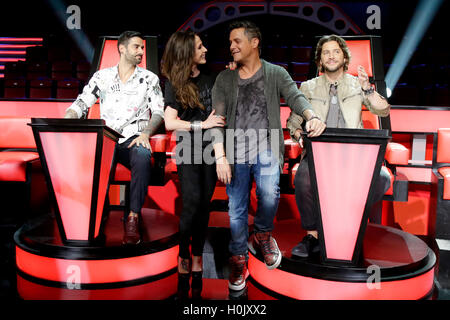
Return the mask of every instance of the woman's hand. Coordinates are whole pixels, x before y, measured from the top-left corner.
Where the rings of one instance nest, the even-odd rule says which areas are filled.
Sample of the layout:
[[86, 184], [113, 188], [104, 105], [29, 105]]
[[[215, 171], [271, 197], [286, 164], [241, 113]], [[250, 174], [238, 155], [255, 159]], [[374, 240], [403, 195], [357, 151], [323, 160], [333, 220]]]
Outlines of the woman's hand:
[[225, 124], [225, 120], [223, 116], [219, 116], [215, 115], [215, 111], [214, 108], [206, 120], [202, 122], [202, 129], [207, 129], [215, 127], [223, 127]]

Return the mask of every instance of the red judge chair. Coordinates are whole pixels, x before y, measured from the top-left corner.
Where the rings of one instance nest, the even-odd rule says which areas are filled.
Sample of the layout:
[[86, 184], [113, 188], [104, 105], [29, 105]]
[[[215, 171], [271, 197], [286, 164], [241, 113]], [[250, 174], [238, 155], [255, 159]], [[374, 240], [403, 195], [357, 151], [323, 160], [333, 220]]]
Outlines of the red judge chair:
[[[399, 181], [399, 176], [395, 174], [395, 164], [408, 163], [408, 151], [402, 145], [387, 143], [390, 133], [390, 117], [378, 118], [363, 108], [363, 121], [365, 129], [385, 129], [381, 130], [349, 129], [329, 129], [320, 137], [305, 140], [309, 156], [314, 157], [312, 162], [316, 169], [310, 167], [312, 182], [318, 189], [316, 195], [320, 217], [321, 251], [320, 258], [295, 259], [288, 254], [305, 233], [300, 227], [299, 219], [276, 221], [273, 233], [283, 254], [281, 265], [275, 270], [268, 270], [264, 264], [262, 256], [249, 245], [249, 262], [250, 282], [271, 296], [301, 299], [420, 299], [428, 296], [433, 289], [435, 256], [432, 250], [419, 238], [395, 228], [374, 224], [367, 224], [368, 212], [372, 199], [374, 179], [381, 165], [383, 153], [388, 167], [392, 168], [392, 181], [393, 189], [389, 199], [406, 201], [407, 193], [407, 181]], [[352, 62], [347, 72], [356, 76], [357, 65], [363, 65], [376, 89], [381, 95], [386, 96], [381, 49], [381, 38], [374, 36], [350, 36], [345, 38], [352, 54]], [[371, 281], [367, 266], [375, 264], [379, 269], [380, 290], [373, 290], [367, 284]], [[348, 185], [345, 189], [333, 183], [349, 168], [345, 181]], [[325, 160], [336, 165], [335, 171], [331, 172], [322, 164]], [[309, 78], [315, 77], [318, 73], [315, 64], [312, 60]], [[292, 171], [292, 180], [296, 173], [295, 167]], [[358, 184], [364, 182], [365, 190]], [[292, 152], [297, 150], [288, 145]], [[358, 205], [356, 209], [348, 207]], [[370, 157], [371, 165], [367, 165]]]
[[[89, 238], [87, 243], [65, 239], [62, 232], [54, 232], [55, 222], [50, 218], [38, 225], [19, 230], [15, 237], [16, 247], [16, 263], [21, 276], [25, 276], [27, 284], [18, 281], [18, 291], [21, 297], [30, 297], [30, 283], [64, 288], [74, 273], [77, 278], [73, 284], [81, 295], [91, 297], [89, 290], [93, 289], [102, 298], [143, 299], [166, 298], [176, 293], [176, 258], [178, 251], [178, 218], [160, 210], [144, 208], [146, 212], [142, 216], [142, 242], [136, 246], [122, 245], [123, 213], [119, 210], [111, 210], [103, 214], [101, 208], [97, 207], [95, 223], [89, 225]], [[98, 69], [115, 65], [118, 61], [117, 38], [103, 37], [99, 41], [92, 66], [91, 75]], [[156, 63], [156, 38], [145, 37], [147, 54], [143, 60], [143, 66], [149, 67], [149, 61]], [[163, 154], [165, 162], [165, 152], [157, 152], [165, 148], [165, 136], [156, 136], [150, 141], [154, 152], [152, 159], [155, 163], [154, 168], [159, 161], [158, 153]], [[130, 180], [128, 169], [119, 166], [115, 173], [112, 168], [107, 180], [113, 184], [116, 179]], [[89, 118], [99, 118], [99, 105], [94, 105], [90, 110]], [[104, 159], [105, 152], [102, 152], [101, 162], [94, 163], [101, 168], [111, 164], [110, 159]], [[78, 121], [82, 124], [102, 123], [98, 120], [71, 120], [75, 125]], [[70, 195], [65, 201], [79, 197], [68, 184], [67, 191]], [[146, 290], [134, 290], [126, 288], [138, 288], [138, 284], [144, 286]], [[58, 162], [52, 167], [63, 168], [66, 164]], [[57, 298], [66, 295], [62, 289]], [[32, 297], [43, 297], [33, 292]], [[151, 66], [152, 70], [157, 72], [156, 66]], [[102, 186], [108, 186], [104, 178]], [[67, 225], [73, 227], [73, 222], [69, 221]], [[68, 163], [76, 161], [71, 158]], [[53, 232], [53, 236], [49, 236], [49, 232]], [[82, 145], [82, 140], [76, 140]], [[100, 190], [106, 192], [106, 187]], [[57, 119], [61, 121], [70, 119]], [[81, 155], [76, 154], [76, 159]]]
[[[346, 72], [357, 77], [357, 69], [359, 65], [363, 66], [367, 73], [370, 81], [374, 87], [382, 96], [386, 97], [386, 85], [384, 79], [384, 70], [382, 56], [381, 38], [376, 36], [343, 36], [351, 53], [351, 61]], [[407, 165], [409, 157], [409, 150], [401, 144], [391, 142], [387, 144], [385, 156], [386, 163], [382, 170], [388, 170], [391, 177], [391, 186], [385, 195], [385, 200], [398, 201], [407, 201], [408, 193], [408, 182], [406, 178], [396, 173], [396, 165]], [[391, 129], [390, 120], [390, 116], [386, 117], [379, 117], [373, 114], [364, 106], [362, 112], [363, 127], [366, 129]], [[309, 78], [315, 77], [318, 71], [314, 61], [312, 60], [310, 66]], [[291, 183], [292, 183], [299, 165], [295, 165], [292, 169]]]
[[450, 241], [450, 151], [448, 147], [450, 144], [450, 128], [440, 128], [434, 136], [434, 145], [437, 146], [433, 155], [433, 160], [432, 189], [431, 193], [432, 199], [430, 207], [430, 215], [435, 215], [436, 220], [434, 233], [439, 249], [439, 266], [437, 270], [437, 280], [442, 288], [450, 288], [450, 280], [448, 276], [450, 268], [450, 252], [445, 244]]

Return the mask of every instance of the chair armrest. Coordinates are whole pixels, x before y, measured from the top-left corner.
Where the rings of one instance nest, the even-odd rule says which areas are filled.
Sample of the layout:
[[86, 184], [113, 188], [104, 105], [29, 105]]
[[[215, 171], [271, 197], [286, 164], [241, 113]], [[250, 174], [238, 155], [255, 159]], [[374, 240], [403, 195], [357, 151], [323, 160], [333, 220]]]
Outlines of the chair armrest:
[[401, 144], [392, 142], [390, 142], [389, 144], [388, 142], [386, 149], [385, 158], [388, 162], [390, 164], [404, 165], [408, 165], [409, 155], [409, 151], [406, 147]]

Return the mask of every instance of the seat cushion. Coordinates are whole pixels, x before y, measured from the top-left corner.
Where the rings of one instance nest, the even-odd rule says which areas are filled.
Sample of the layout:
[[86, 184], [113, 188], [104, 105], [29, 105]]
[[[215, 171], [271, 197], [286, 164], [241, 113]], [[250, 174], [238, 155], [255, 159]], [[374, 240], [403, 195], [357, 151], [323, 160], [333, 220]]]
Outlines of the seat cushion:
[[28, 162], [38, 159], [39, 157], [37, 152], [24, 152], [8, 151], [0, 152], [0, 181], [15, 181], [26, 182], [26, 166]]
[[130, 181], [131, 179], [131, 171], [120, 163], [117, 163], [114, 179], [116, 181]]
[[168, 151], [170, 140], [170, 135], [164, 134], [157, 134], [150, 137], [150, 141], [151, 147], [153, 152], [164, 152]]
[[439, 168], [438, 171], [444, 178], [444, 182], [443, 199], [446, 200], [450, 200], [450, 167], [441, 167], [443, 168]]
[[285, 147], [285, 157], [289, 159], [295, 159], [300, 155], [302, 150], [298, 142], [295, 141], [291, 139], [287, 139], [284, 141]]

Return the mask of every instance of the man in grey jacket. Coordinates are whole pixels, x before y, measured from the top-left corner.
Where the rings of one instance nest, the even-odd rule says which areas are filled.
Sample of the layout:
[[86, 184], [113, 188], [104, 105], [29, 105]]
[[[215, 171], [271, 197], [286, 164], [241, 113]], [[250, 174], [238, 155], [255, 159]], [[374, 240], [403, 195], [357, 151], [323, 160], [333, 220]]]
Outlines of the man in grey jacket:
[[280, 170], [283, 163], [284, 141], [280, 118], [280, 96], [283, 96], [289, 106], [306, 120], [306, 129], [312, 137], [320, 135], [325, 128], [325, 124], [313, 112], [309, 103], [285, 69], [260, 59], [261, 34], [258, 27], [249, 21], [238, 21], [232, 23], [229, 28], [230, 51], [238, 67], [234, 70], [225, 70], [218, 75], [212, 92], [213, 106], [217, 115], [225, 117], [227, 125], [226, 136], [226, 148], [224, 147], [225, 137], [223, 128], [215, 128], [212, 132], [218, 179], [226, 184], [227, 194], [229, 198], [229, 210], [231, 237], [229, 248], [232, 255], [230, 259], [231, 271], [229, 279], [229, 289], [240, 290], [245, 287], [248, 234], [248, 208], [252, 177], [256, 183], [256, 192], [258, 203], [254, 224], [255, 233], [253, 239], [253, 247], [263, 254], [266, 266], [270, 269], [275, 269], [281, 263], [281, 253], [272, 235], [273, 221], [278, 207]]

